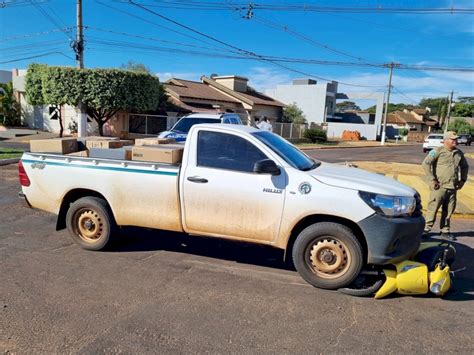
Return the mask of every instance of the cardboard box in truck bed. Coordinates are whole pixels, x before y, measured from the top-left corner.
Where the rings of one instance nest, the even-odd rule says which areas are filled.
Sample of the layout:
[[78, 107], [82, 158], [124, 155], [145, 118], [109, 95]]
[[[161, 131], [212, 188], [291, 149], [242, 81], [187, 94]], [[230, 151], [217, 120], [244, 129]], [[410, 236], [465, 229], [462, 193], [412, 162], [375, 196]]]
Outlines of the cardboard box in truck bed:
[[30, 151], [40, 153], [54, 153], [67, 154], [79, 151], [78, 150], [78, 144], [76, 138], [55, 138], [51, 139], [31, 140], [30, 143]]
[[184, 146], [177, 144], [165, 144], [163, 145], [152, 145], [134, 146], [132, 150], [132, 160], [141, 161], [146, 161], [166, 163], [175, 164], [181, 162], [183, 154]]
[[88, 149], [95, 148], [109, 149], [112, 148], [121, 148], [124, 146], [134, 145], [132, 140], [109, 139], [86, 139], [86, 146]]
[[84, 150], [80, 151], [72, 153], [66, 154], [70, 156], [85, 157], [89, 157], [89, 151], [87, 150]]
[[127, 146], [125, 147], [112, 149], [94, 148], [89, 149], [89, 157], [94, 158], [112, 159], [117, 160], [131, 160], [132, 154], [132, 146]]
[[171, 138], [165, 138], [150, 137], [150, 138], [135, 139], [135, 146], [152, 145], [167, 144], [176, 143], [175, 139]]

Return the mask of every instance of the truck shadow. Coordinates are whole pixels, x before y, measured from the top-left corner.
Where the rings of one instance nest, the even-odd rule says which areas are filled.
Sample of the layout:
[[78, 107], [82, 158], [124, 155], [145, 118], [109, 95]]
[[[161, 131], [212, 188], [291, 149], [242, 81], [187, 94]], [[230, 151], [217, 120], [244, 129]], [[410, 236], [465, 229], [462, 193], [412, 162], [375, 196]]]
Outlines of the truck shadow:
[[[186, 234], [166, 231], [145, 229], [133, 227], [122, 228], [120, 235], [107, 252], [133, 252], [156, 251], [167, 251], [200, 256], [246, 264], [285, 270], [295, 271], [291, 260], [291, 256], [287, 255], [284, 262], [284, 251], [268, 246], [209, 237], [191, 236]], [[449, 301], [467, 301], [474, 300], [474, 253], [473, 248], [455, 241], [456, 255], [456, 260], [452, 268], [455, 273], [452, 290], [442, 298]], [[435, 297], [428, 294], [420, 297]], [[461, 236], [467, 236], [463, 232]], [[438, 240], [436, 237], [431, 240]]]
[[284, 251], [268, 246], [250, 243], [222, 239], [210, 237], [192, 236], [183, 233], [127, 227], [122, 229], [119, 237], [110, 247], [109, 252], [132, 252], [155, 251], [161, 250], [195, 255], [208, 257], [242, 263], [288, 270], [295, 270], [289, 257], [284, 261]]

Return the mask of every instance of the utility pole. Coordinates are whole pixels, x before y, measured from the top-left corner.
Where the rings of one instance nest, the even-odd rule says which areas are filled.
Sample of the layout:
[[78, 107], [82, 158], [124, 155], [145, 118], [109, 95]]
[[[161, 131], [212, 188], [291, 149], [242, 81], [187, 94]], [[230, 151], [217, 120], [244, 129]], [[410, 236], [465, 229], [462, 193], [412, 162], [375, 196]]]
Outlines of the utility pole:
[[[84, 49], [83, 30], [82, 21], [82, 0], [77, 0], [77, 37], [73, 47], [76, 53], [76, 64], [79, 69], [84, 69], [84, 59], [83, 55]], [[84, 104], [79, 100], [78, 107], [79, 114], [78, 119], [78, 137], [83, 137], [87, 136], [87, 117], [86, 108]]]
[[447, 132], [448, 130], [448, 126], [450, 122], [450, 116], [452, 103], [453, 99], [453, 95], [454, 91], [452, 90], [448, 98], [448, 104], [447, 113], [445, 121], [445, 128], [444, 132]]
[[389, 66], [390, 69], [389, 76], [388, 91], [385, 109], [383, 120], [382, 132], [381, 137], [381, 145], [385, 145], [386, 135], [386, 125], [388, 113], [389, 101], [390, 103], [391, 86], [393, 70], [396, 64], [394, 63], [390, 63]]

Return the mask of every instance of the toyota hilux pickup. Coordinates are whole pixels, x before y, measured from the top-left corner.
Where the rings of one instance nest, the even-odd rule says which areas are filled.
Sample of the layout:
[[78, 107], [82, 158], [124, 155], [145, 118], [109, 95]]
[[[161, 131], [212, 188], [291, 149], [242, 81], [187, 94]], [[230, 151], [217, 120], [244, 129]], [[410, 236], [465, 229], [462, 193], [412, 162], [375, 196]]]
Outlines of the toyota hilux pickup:
[[390, 178], [353, 167], [316, 161], [276, 134], [241, 125], [201, 124], [192, 127], [184, 147], [183, 158], [177, 165], [152, 162], [104, 159], [41, 153], [25, 153], [19, 164], [19, 176], [22, 187], [20, 195], [31, 207], [57, 214], [57, 230], [67, 228], [74, 241], [87, 250], [101, 250], [117, 235], [117, 229], [124, 226], [134, 226], [181, 232], [190, 234], [264, 244], [284, 250], [285, 257], [291, 256], [297, 272], [309, 283], [318, 288], [335, 289], [351, 284], [365, 266], [393, 263], [411, 257], [418, 249], [424, 225], [419, 196], [415, 190]]

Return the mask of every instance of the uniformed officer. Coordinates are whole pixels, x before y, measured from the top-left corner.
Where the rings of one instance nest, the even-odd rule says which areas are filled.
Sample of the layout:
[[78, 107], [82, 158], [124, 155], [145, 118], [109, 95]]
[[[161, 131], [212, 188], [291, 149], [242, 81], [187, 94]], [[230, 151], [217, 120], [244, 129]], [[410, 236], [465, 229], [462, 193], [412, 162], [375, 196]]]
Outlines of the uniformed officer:
[[432, 150], [423, 161], [422, 165], [426, 173], [430, 180], [430, 198], [428, 204], [428, 208], [424, 233], [425, 237], [430, 232], [436, 219], [436, 214], [440, 207], [442, 208], [440, 224], [441, 236], [450, 240], [457, 240], [450, 232], [450, 218], [456, 207], [456, 192], [463, 187], [467, 179], [468, 173], [468, 164], [462, 151], [457, 148], [457, 141], [458, 137], [456, 132], [449, 131], [444, 134], [443, 146]]

